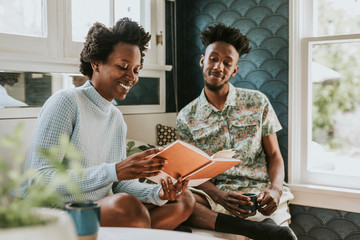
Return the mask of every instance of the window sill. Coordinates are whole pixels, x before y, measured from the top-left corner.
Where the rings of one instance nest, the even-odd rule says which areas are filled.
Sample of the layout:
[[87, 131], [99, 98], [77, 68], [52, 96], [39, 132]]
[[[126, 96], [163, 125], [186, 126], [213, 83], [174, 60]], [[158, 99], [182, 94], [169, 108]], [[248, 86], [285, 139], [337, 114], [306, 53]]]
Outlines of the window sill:
[[144, 70], [165, 71], [171, 71], [172, 69], [172, 65], [166, 65], [150, 64], [144, 64], [143, 69]]
[[[75, 73], [79, 73], [78, 69], [80, 63], [78, 58], [61, 58], [45, 56], [41, 56], [28, 54], [12, 53], [8, 53], [0, 52], [0, 60], [1, 70], [16, 71], [20, 71], [43, 72], [45, 68], [46, 72]], [[171, 65], [149, 64], [144, 64], [143, 69], [153, 71], [169, 71], [173, 68]]]
[[360, 198], [360, 190], [342, 188], [328, 187], [316, 185], [298, 184], [288, 184], [291, 190], [295, 197], [290, 203], [292, 204], [306, 206], [322, 208], [340, 210], [351, 212], [360, 213], [360, 204], [359, 206]]
[[4, 120], [9, 119], [7, 120], [16, 119], [24, 119], [37, 118], [38, 114], [39, 115], [41, 108], [42, 107], [9, 107], [5, 108], [0, 108], [0, 119], [2, 120]]

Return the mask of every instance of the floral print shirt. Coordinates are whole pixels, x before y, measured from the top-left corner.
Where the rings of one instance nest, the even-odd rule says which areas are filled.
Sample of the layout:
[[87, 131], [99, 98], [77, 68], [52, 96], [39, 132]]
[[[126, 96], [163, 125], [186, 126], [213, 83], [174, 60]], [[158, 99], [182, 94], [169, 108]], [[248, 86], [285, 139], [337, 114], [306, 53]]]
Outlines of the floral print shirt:
[[262, 145], [262, 137], [266, 136], [281, 130], [281, 126], [274, 110], [266, 96], [259, 91], [240, 88], [236, 88], [230, 84], [229, 91], [223, 110], [220, 111], [208, 102], [203, 89], [199, 97], [183, 108], [180, 112], [176, 121], [178, 133], [178, 138], [186, 142], [190, 143], [203, 150], [210, 155], [225, 149], [233, 149], [236, 153], [234, 157], [241, 160], [243, 162], [212, 179], [212, 181], [219, 189], [226, 191], [244, 191], [255, 188], [261, 191], [269, 187], [270, 181], [267, 171], [267, 163]]

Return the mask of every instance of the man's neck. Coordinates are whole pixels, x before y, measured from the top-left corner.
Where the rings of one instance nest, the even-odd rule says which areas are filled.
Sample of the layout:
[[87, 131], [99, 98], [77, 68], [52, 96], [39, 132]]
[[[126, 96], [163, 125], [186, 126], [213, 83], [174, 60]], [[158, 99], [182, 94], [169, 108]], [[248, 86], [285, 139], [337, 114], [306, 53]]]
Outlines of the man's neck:
[[225, 86], [220, 90], [218, 91], [212, 91], [210, 90], [205, 86], [204, 92], [207, 99], [211, 104], [219, 110], [221, 111], [225, 106], [225, 102], [229, 91], [229, 85]]

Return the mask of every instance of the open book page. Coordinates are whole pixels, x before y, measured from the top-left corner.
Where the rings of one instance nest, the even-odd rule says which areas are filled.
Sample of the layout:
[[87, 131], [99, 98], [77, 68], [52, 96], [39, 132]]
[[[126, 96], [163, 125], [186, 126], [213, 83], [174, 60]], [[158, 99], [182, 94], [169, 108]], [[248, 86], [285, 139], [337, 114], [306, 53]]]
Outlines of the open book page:
[[210, 156], [202, 150], [196, 147], [195, 146], [180, 140], [178, 140], [173, 143], [177, 143], [176, 142], [180, 143], [186, 147], [190, 149], [191, 149], [199, 154], [203, 155], [204, 157], [209, 158]]
[[[163, 180], [167, 181], [167, 178], [170, 177], [174, 185], [175, 183], [176, 185], [177, 179], [174, 178], [165, 173], [166, 172], [161, 171], [161, 173], [155, 176], [149, 177], [147, 178], [150, 180], [154, 182], [159, 184], [161, 183], [161, 179], [165, 179]], [[199, 185], [209, 180], [210, 180], [210, 178], [206, 178], [204, 179], [193, 179], [189, 180], [188, 185], [194, 187]]]
[[166, 173], [172, 177], [176, 179], [181, 176], [184, 177], [193, 172], [199, 169], [212, 162], [210, 158], [206, 153], [199, 149], [191, 145], [181, 141], [177, 140], [172, 144], [167, 147], [162, 151], [153, 156], [154, 157], [158, 156], [159, 157], [167, 159], [168, 163], [164, 167], [162, 171]]
[[[240, 160], [232, 158], [230, 157], [234, 155], [234, 151], [230, 150], [223, 150], [213, 155], [212, 158], [216, 157], [215, 158], [212, 163], [192, 173], [188, 176], [185, 178], [189, 180], [188, 186], [197, 186], [224, 172], [232, 167], [237, 165], [237, 164], [241, 163], [241, 160]], [[219, 158], [221, 157], [227, 157], [225, 158]]]
[[162, 171], [159, 172], [161, 173], [155, 176], [149, 177], [146, 178], [156, 183], [161, 184], [161, 180], [164, 179], [166, 183], [169, 176], [170, 177], [174, 185], [177, 181], [177, 179], [173, 177]]
[[163, 178], [165, 181], [169, 175], [174, 183], [175, 183], [180, 176], [184, 179], [189, 178], [189, 186], [196, 186], [222, 173], [228, 169], [240, 163], [241, 161], [231, 157], [236, 153], [231, 150], [226, 150], [220, 151], [211, 157], [209, 156], [203, 151], [190, 144], [184, 142], [180, 140], [177, 140], [162, 151], [154, 155], [153, 157], [159, 157], [167, 159], [167, 162], [159, 175], [147, 178], [159, 184]]
[[204, 179], [195, 179], [189, 180], [188, 185], [188, 186], [193, 187], [194, 187], [198, 186], [207, 181], [211, 179], [212, 178], [206, 178]]
[[227, 159], [233, 159], [234, 154], [235, 156], [235, 151], [230, 149], [226, 149], [228, 150], [222, 150], [218, 152], [217, 152], [213, 155], [210, 157], [213, 159], [218, 159], [222, 158]]
[[210, 164], [203, 168], [191, 174], [186, 178], [190, 180], [195, 179], [210, 179], [224, 172], [228, 169], [240, 163], [241, 163], [241, 161], [236, 159], [219, 159], [215, 160]]

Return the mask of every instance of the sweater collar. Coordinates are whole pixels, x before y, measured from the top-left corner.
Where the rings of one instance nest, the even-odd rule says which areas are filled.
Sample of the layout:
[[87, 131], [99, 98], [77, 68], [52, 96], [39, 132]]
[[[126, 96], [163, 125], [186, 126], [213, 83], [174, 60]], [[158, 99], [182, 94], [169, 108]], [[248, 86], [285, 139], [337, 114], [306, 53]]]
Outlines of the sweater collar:
[[85, 84], [80, 87], [80, 88], [89, 99], [97, 106], [104, 111], [107, 111], [113, 104], [101, 96], [94, 87], [91, 83], [89, 79]]

